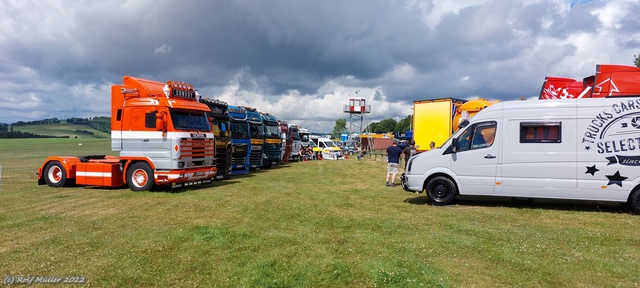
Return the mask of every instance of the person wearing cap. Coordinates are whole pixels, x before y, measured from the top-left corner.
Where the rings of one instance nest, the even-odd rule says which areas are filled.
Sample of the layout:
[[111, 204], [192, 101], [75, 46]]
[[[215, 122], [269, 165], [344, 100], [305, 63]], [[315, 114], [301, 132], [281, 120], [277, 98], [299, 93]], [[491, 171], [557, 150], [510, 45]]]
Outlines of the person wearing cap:
[[387, 161], [386, 187], [390, 186], [395, 187], [395, 179], [398, 172], [400, 157], [402, 153], [402, 149], [397, 146], [397, 140], [394, 139], [392, 145], [388, 147], [386, 152], [388, 158]]

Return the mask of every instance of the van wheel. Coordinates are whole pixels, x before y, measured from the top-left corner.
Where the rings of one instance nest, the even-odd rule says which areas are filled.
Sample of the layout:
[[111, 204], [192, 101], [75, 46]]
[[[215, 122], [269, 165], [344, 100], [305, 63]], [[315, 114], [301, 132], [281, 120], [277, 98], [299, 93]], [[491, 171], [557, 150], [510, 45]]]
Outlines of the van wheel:
[[60, 187], [64, 186], [67, 179], [66, 171], [62, 165], [59, 161], [52, 161], [45, 166], [44, 173], [46, 183], [51, 187]]
[[457, 194], [457, 190], [455, 185], [452, 180], [446, 177], [441, 176], [437, 176], [430, 180], [427, 184], [427, 194], [430, 201], [433, 205], [447, 205], [451, 203]]
[[127, 172], [127, 183], [129, 188], [134, 191], [146, 191], [151, 189], [154, 183], [154, 179], [153, 172], [151, 168], [147, 163], [142, 162], [138, 162], [131, 165]]
[[632, 192], [628, 202], [631, 207], [632, 212], [635, 214], [640, 214], [640, 188], [637, 188]]

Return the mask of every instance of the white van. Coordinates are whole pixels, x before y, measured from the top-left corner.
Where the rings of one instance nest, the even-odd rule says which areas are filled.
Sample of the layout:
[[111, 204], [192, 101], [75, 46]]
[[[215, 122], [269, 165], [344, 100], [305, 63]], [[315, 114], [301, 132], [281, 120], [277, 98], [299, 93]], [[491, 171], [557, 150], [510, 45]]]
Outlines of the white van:
[[406, 173], [401, 177], [404, 190], [415, 192], [426, 190], [429, 200], [436, 205], [447, 205], [458, 195], [473, 195], [605, 201], [629, 203], [634, 213], [640, 214], [640, 98], [632, 97], [528, 101], [512, 101], [495, 104], [483, 110], [473, 117], [468, 126], [458, 131], [439, 148], [416, 155], [409, 160]]
[[322, 158], [328, 160], [334, 160], [345, 159], [341, 148], [340, 148], [329, 138], [318, 137], [312, 136], [311, 140], [315, 143], [322, 154]]

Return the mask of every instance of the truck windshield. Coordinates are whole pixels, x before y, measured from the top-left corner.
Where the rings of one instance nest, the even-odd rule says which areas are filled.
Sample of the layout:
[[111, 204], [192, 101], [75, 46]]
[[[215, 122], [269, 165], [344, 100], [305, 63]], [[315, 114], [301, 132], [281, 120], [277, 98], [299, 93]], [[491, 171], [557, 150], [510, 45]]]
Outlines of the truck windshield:
[[309, 134], [300, 134], [301, 141], [304, 142], [309, 142], [310, 138], [309, 139]]
[[254, 139], [262, 139], [264, 136], [263, 129], [262, 125], [250, 125], [251, 134], [251, 138]]
[[212, 125], [212, 131], [214, 132], [214, 136], [219, 137], [228, 137], [229, 133], [228, 128], [228, 123], [227, 121], [223, 121], [213, 120]]
[[231, 137], [234, 139], [249, 139], [249, 130], [248, 123], [231, 123], [230, 128], [231, 126]]
[[295, 130], [291, 130], [293, 131], [291, 132], [293, 140], [300, 140], [300, 136], [298, 131], [296, 128]]
[[188, 111], [172, 110], [170, 113], [174, 129], [179, 130], [190, 130], [207, 131], [211, 131], [210, 125], [205, 113], [198, 111]]
[[276, 138], [278, 138], [280, 133], [280, 131], [279, 126], [265, 126], [265, 137]]

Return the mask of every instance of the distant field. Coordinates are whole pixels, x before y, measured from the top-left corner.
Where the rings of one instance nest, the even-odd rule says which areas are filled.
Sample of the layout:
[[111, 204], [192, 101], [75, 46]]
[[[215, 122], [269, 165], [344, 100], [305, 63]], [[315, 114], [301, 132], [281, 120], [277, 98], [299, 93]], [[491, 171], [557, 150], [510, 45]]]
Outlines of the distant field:
[[[13, 126], [14, 131], [27, 132], [40, 135], [63, 136], [69, 136], [70, 138], [74, 138], [77, 136], [79, 138], [109, 138], [110, 134], [96, 130], [91, 127], [87, 125], [62, 123], [58, 124], [40, 125], [18, 126]], [[93, 134], [84, 133], [78, 131], [87, 131], [93, 133]]]
[[465, 200], [453, 206], [435, 207], [428, 205], [425, 196], [406, 193], [400, 187], [384, 188], [385, 163], [372, 160], [317, 161], [293, 163], [212, 184], [173, 192], [133, 192], [128, 189], [109, 189], [81, 187], [55, 189], [36, 185], [36, 169], [48, 155], [116, 154], [110, 151], [110, 139], [0, 139], [0, 276], [83, 276], [87, 286], [108, 287], [193, 287], [198, 286], [245, 287], [512, 287], [637, 287], [640, 283], [640, 218], [619, 205], [611, 205]]

